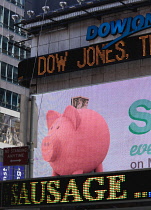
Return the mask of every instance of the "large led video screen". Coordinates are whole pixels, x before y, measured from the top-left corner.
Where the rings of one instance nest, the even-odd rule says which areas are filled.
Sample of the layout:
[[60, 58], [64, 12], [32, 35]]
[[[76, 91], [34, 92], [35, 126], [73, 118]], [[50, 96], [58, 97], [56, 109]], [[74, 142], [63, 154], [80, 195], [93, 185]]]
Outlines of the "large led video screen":
[[88, 173], [139, 169], [150, 168], [151, 166], [151, 109], [151, 76], [126, 80], [107, 83], [81, 87], [46, 93], [35, 96], [37, 105], [39, 110], [38, 131], [38, 145], [34, 153], [34, 177], [41, 177], [62, 175], [83, 174]]

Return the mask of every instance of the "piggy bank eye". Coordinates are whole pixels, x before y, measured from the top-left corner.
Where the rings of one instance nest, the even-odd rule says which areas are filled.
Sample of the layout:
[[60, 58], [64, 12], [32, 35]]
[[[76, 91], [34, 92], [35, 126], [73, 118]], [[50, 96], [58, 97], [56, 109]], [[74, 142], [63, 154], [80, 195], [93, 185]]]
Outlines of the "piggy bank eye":
[[50, 129], [52, 130], [53, 129], [53, 125]]
[[61, 128], [59, 127], [61, 126], [57, 126], [57, 129]]

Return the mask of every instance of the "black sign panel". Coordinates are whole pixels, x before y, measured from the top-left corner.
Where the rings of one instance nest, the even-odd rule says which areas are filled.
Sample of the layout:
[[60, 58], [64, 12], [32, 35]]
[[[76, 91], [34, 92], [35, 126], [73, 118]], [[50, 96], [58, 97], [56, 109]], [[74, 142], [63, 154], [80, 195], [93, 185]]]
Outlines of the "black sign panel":
[[77, 205], [86, 204], [84, 205], [95, 204], [98, 202], [104, 204], [115, 202], [135, 201], [135, 202], [139, 201], [151, 200], [151, 182], [149, 181], [151, 176], [151, 170], [139, 170], [137, 171], [130, 171], [114, 173], [96, 173], [83, 175], [54, 177], [35, 179], [28, 180], [8, 181], [2, 183], [2, 207], [41, 206], [50, 206], [55, 205], [55, 206], [64, 204]]
[[18, 67], [19, 71], [19, 80], [22, 82], [29, 81], [32, 79], [30, 78], [44, 77], [59, 74], [87, 69], [91, 69], [105, 65], [132, 60], [139, 59], [151, 56], [151, 35], [141, 35], [141, 36], [126, 38], [120, 41], [113, 45], [108, 49], [102, 51], [102, 47], [108, 43], [97, 44], [81, 48], [55, 53], [27, 59], [20, 62]]

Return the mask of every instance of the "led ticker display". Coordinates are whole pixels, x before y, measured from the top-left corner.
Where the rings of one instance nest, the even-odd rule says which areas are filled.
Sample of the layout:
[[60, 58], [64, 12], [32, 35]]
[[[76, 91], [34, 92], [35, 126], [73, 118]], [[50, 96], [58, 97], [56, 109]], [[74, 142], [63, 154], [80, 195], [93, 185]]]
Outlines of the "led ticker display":
[[86, 69], [94, 68], [109, 64], [128, 61], [129, 60], [139, 59], [151, 56], [151, 35], [141, 35], [141, 36], [126, 38], [116, 43], [106, 50], [101, 49], [108, 43], [102, 43], [89, 46], [81, 48], [74, 49], [57, 53], [44, 55], [37, 57], [27, 59], [20, 62], [18, 70], [20, 75], [18, 76], [20, 81], [28, 81], [32, 78], [42, 77], [47, 76], [81, 70]]
[[46, 178], [34, 179], [21, 181], [7, 181], [2, 183], [2, 207], [25, 206], [52, 205], [73, 204], [71, 205], [79, 204], [95, 204], [96, 202], [103, 203], [107, 203], [115, 201], [121, 202], [126, 201], [138, 201], [140, 202], [146, 199], [151, 200], [151, 183], [149, 182], [151, 175], [151, 170], [143, 170], [139, 171], [135, 171], [123, 171], [119, 173], [100, 173], [83, 175], [71, 176], [67, 176]]

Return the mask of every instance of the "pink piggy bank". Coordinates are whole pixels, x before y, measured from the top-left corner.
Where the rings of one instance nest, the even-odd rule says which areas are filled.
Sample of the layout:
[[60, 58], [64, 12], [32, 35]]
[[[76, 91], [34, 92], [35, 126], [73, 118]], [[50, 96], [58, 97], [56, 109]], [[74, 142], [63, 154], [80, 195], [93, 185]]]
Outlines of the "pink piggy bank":
[[42, 155], [45, 161], [49, 162], [53, 170], [52, 176], [60, 175], [64, 175], [79, 174], [88, 173], [92, 171], [103, 172], [102, 163], [107, 154], [109, 146], [110, 141], [110, 137], [109, 130], [107, 124], [102, 116], [98, 113], [92, 110], [88, 109], [77, 109], [72, 106], [67, 106], [63, 114], [51, 110], [47, 112], [47, 119], [48, 135], [43, 139], [41, 148], [42, 150]]

